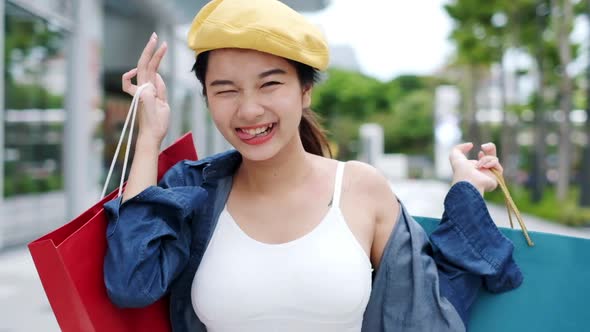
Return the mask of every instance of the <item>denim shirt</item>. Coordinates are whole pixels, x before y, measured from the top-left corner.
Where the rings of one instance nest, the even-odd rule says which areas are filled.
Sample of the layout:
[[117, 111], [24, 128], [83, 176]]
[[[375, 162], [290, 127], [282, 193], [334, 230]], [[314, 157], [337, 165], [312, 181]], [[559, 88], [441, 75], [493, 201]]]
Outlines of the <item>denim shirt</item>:
[[[384, 250], [378, 269], [374, 271], [371, 295], [364, 315], [362, 331], [441, 332], [466, 330], [470, 309], [481, 287], [496, 293], [519, 287], [523, 277], [512, 257], [513, 245], [496, 228], [478, 191], [468, 182], [459, 182], [451, 188], [445, 199], [445, 211], [438, 227], [429, 237], [400, 203], [401, 212]], [[157, 186], [150, 186], [136, 196], [122, 203], [120, 197], [104, 204], [109, 220], [106, 234], [108, 246], [104, 264], [104, 280], [110, 300], [119, 307], [145, 307], [166, 295], [170, 296], [170, 315], [172, 330], [176, 332], [207, 331], [196, 315], [191, 304], [191, 284], [230, 192], [234, 173], [240, 164], [241, 157], [237, 151], [232, 150], [198, 161], [182, 161], [168, 171]]]

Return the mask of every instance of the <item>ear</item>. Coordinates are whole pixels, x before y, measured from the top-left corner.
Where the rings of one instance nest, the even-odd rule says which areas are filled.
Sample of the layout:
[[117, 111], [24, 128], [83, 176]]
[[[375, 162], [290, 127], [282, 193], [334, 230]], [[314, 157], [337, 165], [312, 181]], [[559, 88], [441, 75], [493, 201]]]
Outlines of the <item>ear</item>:
[[304, 86], [302, 92], [302, 106], [305, 110], [305, 108], [310, 108], [311, 106], [311, 99], [313, 87], [312, 85], [306, 85], [308, 86]]

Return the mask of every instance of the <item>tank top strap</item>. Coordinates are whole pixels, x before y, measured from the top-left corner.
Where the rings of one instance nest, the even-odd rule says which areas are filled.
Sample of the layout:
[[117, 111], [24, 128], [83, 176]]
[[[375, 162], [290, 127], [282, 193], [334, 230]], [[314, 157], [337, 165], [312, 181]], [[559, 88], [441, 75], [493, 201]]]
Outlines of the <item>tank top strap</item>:
[[345, 163], [340, 161], [339, 160], [337, 167], [335, 179], [335, 184], [334, 189], [332, 206], [338, 208], [340, 208], [340, 199], [342, 188], [343, 176]]

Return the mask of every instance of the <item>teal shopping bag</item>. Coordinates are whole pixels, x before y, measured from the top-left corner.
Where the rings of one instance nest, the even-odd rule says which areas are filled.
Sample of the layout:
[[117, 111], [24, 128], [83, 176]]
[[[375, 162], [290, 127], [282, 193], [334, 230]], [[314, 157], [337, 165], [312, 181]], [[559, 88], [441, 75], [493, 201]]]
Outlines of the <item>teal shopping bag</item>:
[[[529, 232], [530, 237], [534, 240], [535, 246], [529, 247], [520, 230], [500, 228], [501, 232], [514, 243], [514, 258], [524, 274], [524, 283], [515, 290], [499, 294], [492, 294], [481, 290], [472, 310], [471, 318], [468, 324], [468, 332], [527, 332], [531, 331], [540, 332], [590, 331], [590, 240], [537, 232]], [[436, 227], [440, 220], [432, 218], [414, 217], [429, 235]]]

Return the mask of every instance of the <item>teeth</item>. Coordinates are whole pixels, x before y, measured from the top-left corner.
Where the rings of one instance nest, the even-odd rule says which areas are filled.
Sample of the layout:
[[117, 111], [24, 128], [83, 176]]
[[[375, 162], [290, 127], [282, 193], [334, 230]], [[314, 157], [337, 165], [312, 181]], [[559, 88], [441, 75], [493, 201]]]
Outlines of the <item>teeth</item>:
[[241, 130], [251, 135], [256, 135], [266, 131], [272, 125], [268, 125], [268, 126], [256, 128], [250, 129], [243, 129]]

